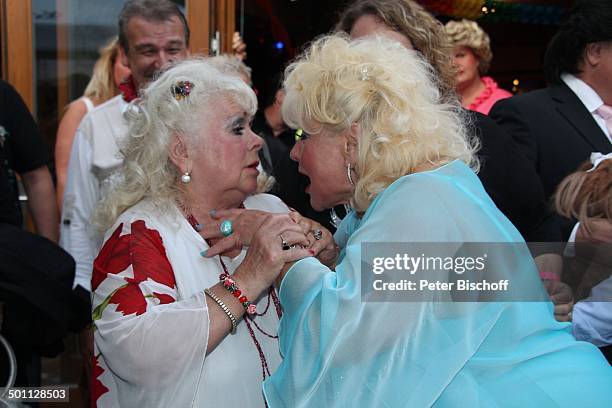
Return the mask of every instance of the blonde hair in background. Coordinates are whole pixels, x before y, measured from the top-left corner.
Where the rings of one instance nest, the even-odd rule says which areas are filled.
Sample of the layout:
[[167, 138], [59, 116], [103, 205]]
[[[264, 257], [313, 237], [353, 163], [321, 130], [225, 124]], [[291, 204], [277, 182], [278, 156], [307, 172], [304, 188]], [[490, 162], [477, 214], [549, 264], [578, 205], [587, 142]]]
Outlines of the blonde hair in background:
[[[171, 66], [144, 89], [140, 101], [126, 111], [129, 129], [121, 151], [124, 157], [122, 172], [123, 179], [118, 185], [98, 206], [95, 217], [95, 223], [102, 230], [108, 229], [122, 212], [145, 198], [151, 198], [162, 210], [174, 204], [184, 205], [186, 197], [179, 179], [181, 174], [169, 157], [169, 148], [173, 135], [184, 136], [189, 151], [203, 141], [196, 139], [203, 124], [211, 115], [212, 107], [223, 101], [239, 104], [249, 115], [254, 115], [257, 107], [256, 97], [252, 89], [236, 76], [222, 73], [204, 58], [193, 58], [178, 62]], [[189, 96], [178, 100], [173, 96], [172, 89], [180, 81], [189, 81], [193, 86]]]
[[355, 22], [364, 15], [371, 15], [377, 18], [388, 27], [407, 37], [411, 42], [416, 51], [420, 52], [434, 68], [439, 78], [438, 84], [445, 99], [457, 98], [455, 91], [456, 75], [451, 56], [452, 47], [441, 23], [415, 1], [411, 0], [358, 0], [351, 3], [344, 11], [335, 29], [349, 34]]
[[554, 195], [554, 203], [557, 212], [567, 218], [575, 218], [579, 220], [587, 233], [592, 234], [592, 226], [590, 220], [595, 219], [606, 219], [612, 221], [612, 160], [608, 159], [601, 162], [594, 171], [588, 172], [593, 166], [591, 161], [584, 162], [576, 172], [569, 175], [559, 184]]
[[490, 38], [486, 32], [474, 21], [464, 19], [459, 21], [449, 21], [445, 26], [445, 30], [454, 46], [465, 46], [471, 49], [476, 56], [479, 62], [479, 72], [481, 76], [487, 73], [493, 56], [490, 47]]
[[114, 77], [114, 65], [119, 53], [118, 39], [116, 35], [104, 46], [100, 50], [100, 55], [94, 66], [92, 76], [84, 92], [84, 96], [88, 97], [96, 103], [102, 103], [114, 97], [117, 93]]
[[398, 178], [411, 173], [424, 164], [441, 165], [459, 158], [477, 171], [478, 163], [475, 154], [478, 144], [477, 140], [469, 137], [464, 126], [459, 101], [443, 102], [434, 71], [418, 54], [389, 39], [378, 37], [367, 37], [353, 41], [344, 33], [319, 38], [294, 62], [286, 69], [284, 86], [286, 94], [283, 105], [283, 116], [290, 127], [303, 129], [309, 133], [317, 133], [324, 128], [337, 135], [348, 130], [356, 122], [360, 127], [356, 168], [357, 177], [352, 205], [359, 212], [365, 211], [375, 197]]

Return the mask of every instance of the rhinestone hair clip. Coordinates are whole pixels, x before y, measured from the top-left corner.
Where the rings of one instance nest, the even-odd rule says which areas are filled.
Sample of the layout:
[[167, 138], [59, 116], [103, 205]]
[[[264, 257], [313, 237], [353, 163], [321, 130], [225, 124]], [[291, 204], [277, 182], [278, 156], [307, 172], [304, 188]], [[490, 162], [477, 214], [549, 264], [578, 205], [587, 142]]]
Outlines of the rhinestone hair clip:
[[178, 102], [184, 99], [189, 96], [194, 86], [190, 81], [180, 81], [172, 86], [171, 90], [173, 95]]

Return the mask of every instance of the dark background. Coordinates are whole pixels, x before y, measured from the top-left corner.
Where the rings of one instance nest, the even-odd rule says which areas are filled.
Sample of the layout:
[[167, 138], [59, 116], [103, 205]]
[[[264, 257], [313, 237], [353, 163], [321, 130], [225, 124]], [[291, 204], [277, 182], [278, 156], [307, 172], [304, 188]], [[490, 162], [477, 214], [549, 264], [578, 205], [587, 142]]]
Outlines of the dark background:
[[[344, 6], [352, 2], [345, 0], [244, 0], [243, 19], [240, 11], [241, 1], [236, 1], [237, 11], [236, 28], [240, 28], [242, 19], [244, 28], [243, 37], [247, 45], [248, 58], [245, 62], [253, 69], [253, 82], [261, 101], [265, 100], [272, 76], [283, 70], [289, 60], [303, 48], [305, 44], [314, 38], [333, 29]], [[546, 86], [542, 71], [542, 62], [546, 46], [558, 28], [559, 20], [553, 21], [514, 22], [510, 21], [487, 21], [481, 19], [477, 21], [490, 36], [494, 56], [489, 74], [504, 88], [518, 93]], [[504, 0], [504, 2], [520, 6], [524, 12], [521, 20], [528, 21], [530, 16], [537, 16], [536, 9], [530, 14], [527, 5], [558, 7], [566, 12], [573, 2], [566, 0]], [[436, 12], [431, 0], [419, 1], [443, 22], [448, 21], [451, 17]], [[446, 3], [458, 4], [461, 0], [446, 0]], [[513, 89], [514, 79], [519, 79], [519, 85]]]

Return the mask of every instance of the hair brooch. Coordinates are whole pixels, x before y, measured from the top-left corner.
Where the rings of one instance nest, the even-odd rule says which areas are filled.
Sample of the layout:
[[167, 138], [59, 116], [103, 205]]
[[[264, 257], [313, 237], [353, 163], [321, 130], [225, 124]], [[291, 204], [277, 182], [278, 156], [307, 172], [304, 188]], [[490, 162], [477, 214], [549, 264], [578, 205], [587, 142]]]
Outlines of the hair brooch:
[[173, 95], [177, 101], [182, 100], [189, 96], [194, 86], [192, 82], [188, 81], [180, 81], [172, 86], [171, 90]]

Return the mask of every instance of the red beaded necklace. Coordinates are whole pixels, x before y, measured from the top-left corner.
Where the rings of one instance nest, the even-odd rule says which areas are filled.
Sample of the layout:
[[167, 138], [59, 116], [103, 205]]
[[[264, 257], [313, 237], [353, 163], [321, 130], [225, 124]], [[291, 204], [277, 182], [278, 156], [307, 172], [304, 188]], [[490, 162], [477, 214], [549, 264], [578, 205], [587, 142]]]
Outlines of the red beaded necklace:
[[[270, 287], [268, 291], [267, 303], [263, 312], [259, 313], [257, 312], [252, 315], [245, 313], [244, 316], [244, 320], [252, 340], [258, 352], [262, 367], [262, 372], [263, 380], [265, 380], [267, 376], [271, 376], [265, 355], [252, 327], [251, 322], [259, 332], [270, 338], [278, 339], [278, 335], [273, 335], [266, 332], [256, 323], [255, 318], [257, 316], [262, 316], [267, 313], [272, 299], [279, 321], [282, 316], [282, 308], [274, 287]], [[202, 228], [202, 226], [192, 214], [188, 214], [186, 217], [188, 221], [195, 231], [199, 233]], [[219, 256], [219, 261], [224, 272], [218, 277], [222, 280], [230, 276], [229, 272], [220, 254]], [[209, 247], [212, 247], [212, 242], [207, 239], [205, 240]]]

